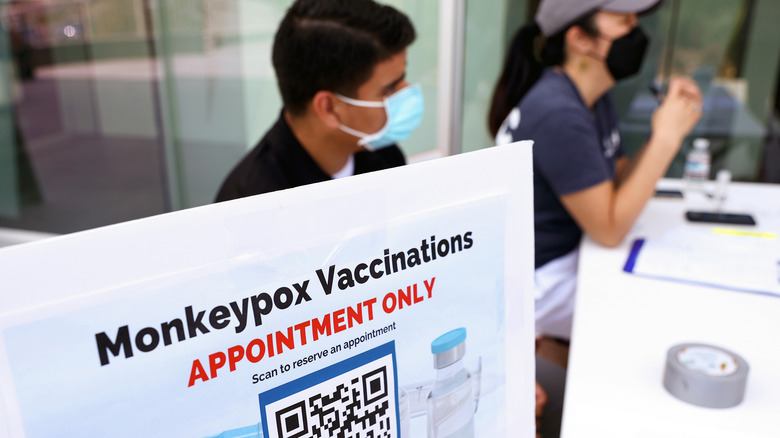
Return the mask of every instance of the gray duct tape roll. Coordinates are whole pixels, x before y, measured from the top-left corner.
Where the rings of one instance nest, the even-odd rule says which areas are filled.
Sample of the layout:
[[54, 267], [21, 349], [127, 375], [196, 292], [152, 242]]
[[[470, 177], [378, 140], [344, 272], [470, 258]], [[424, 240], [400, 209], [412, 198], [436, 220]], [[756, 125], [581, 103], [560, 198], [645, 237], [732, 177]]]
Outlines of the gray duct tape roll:
[[673, 395], [681, 400], [698, 406], [712, 408], [726, 408], [735, 406], [743, 401], [749, 369], [747, 362], [738, 355], [722, 348], [710, 345], [693, 343], [687, 343], [674, 346], [668, 350], [665, 370], [663, 380], [664, 387]]

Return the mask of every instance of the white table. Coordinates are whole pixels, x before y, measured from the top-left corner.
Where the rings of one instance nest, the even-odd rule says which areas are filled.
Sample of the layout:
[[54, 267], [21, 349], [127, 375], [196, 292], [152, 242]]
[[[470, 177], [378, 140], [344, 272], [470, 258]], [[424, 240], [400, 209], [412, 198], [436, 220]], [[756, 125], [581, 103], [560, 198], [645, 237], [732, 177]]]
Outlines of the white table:
[[[637, 237], [654, 237], [673, 227], [714, 227], [710, 225], [685, 223], [684, 214], [685, 209], [708, 209], [711, 201], [703, 196], [689, 196], [684, 200], [654, 198], [645, 209], [627, 238], [618, 248], [604, 248], [586, 237], [581, 246], [577, 298], [566, 390], [562, 436], [566, 438], [589, 437], [780, 437], [780, 298], [639, 277], [622, 271], [632, 240]], [[718, 345], [744, 357], [751, 367], [744, 401], [736, 407], [727, 409], [707, 409], [685, 403], [671, 396], [661, 384], [668, 347], [685, 342], [699, 342]], [[750, 212], [759, 224], [752, 230], [780, 233], [780, 185], [731, 183], [724, 211]], [[680, 187], [680, 180], [662, 180], [658, 187]]]

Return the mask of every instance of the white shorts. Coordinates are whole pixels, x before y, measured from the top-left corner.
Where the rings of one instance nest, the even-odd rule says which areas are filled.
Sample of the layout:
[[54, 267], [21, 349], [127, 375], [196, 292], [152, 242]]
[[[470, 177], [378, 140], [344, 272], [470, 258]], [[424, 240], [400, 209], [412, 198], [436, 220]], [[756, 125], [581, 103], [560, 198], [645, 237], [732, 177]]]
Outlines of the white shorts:
[[551, 261], [535, 270], [535, 309], [536, 331], [537, 336], [549, 336], [567, 340], [571, 338], [572, 319], [574, 310], [577, 275], [579, 248], [575, 249], [565, 255]]

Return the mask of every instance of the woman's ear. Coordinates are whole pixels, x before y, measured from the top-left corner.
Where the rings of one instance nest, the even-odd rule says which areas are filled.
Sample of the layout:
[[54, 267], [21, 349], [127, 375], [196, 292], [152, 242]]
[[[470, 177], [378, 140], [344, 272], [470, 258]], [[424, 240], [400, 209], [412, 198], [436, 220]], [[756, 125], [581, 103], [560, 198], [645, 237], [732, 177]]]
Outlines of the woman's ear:
[[321, 90], [315, 94], [311, 102], [313, 113], [327, 126], [332, 129], [338, 129], [341, 124], [341, 117], [339, 116], [337, 108], [341, 106], [341, 102], [332, 92]]
[[574, 25], [570, 27], [565, 34], [565, 40], [567, 52], [586, 55], [591, 53], [595, 50], [594, 43], [594, 37], [586, 32], [579, 26]]

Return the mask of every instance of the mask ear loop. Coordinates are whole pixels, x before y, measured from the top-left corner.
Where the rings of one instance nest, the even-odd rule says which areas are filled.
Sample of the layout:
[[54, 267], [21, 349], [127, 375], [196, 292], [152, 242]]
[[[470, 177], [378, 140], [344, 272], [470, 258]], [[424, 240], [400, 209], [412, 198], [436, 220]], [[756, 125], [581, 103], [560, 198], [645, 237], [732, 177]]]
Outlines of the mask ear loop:
[[[377, 132], [373, 134], [370, 134], [359, 131], [342, 124], [339, 129], [358, 138], [358, 145], [368, 147], [367, 143], [375, 138], [379, 138], [387, 128], [387, 124], [389, 123], [389, 115], [388, 117], [388, 122]], [[346, 103], [354, 106], [370, 108], [386, 108], [386, 99], [382, 101], [368, 101], [353, 99], [342, 95], [338, 93], [334, 93], [335, 96]]]
[[360, 139], [358, 143], [358, 144], [362, 146], [360, 143], [363, 139], [369, 136], [369, 134], [354, 129], [342, 124], [338, 128], [343, 131]]
[[337, 97], [344, 102], [354, 106], [372, 108], [380, 108], [385, 107], [385, 101], [368, 101], [353, 99], [342, 95], [338, 93], [334, 93]]

